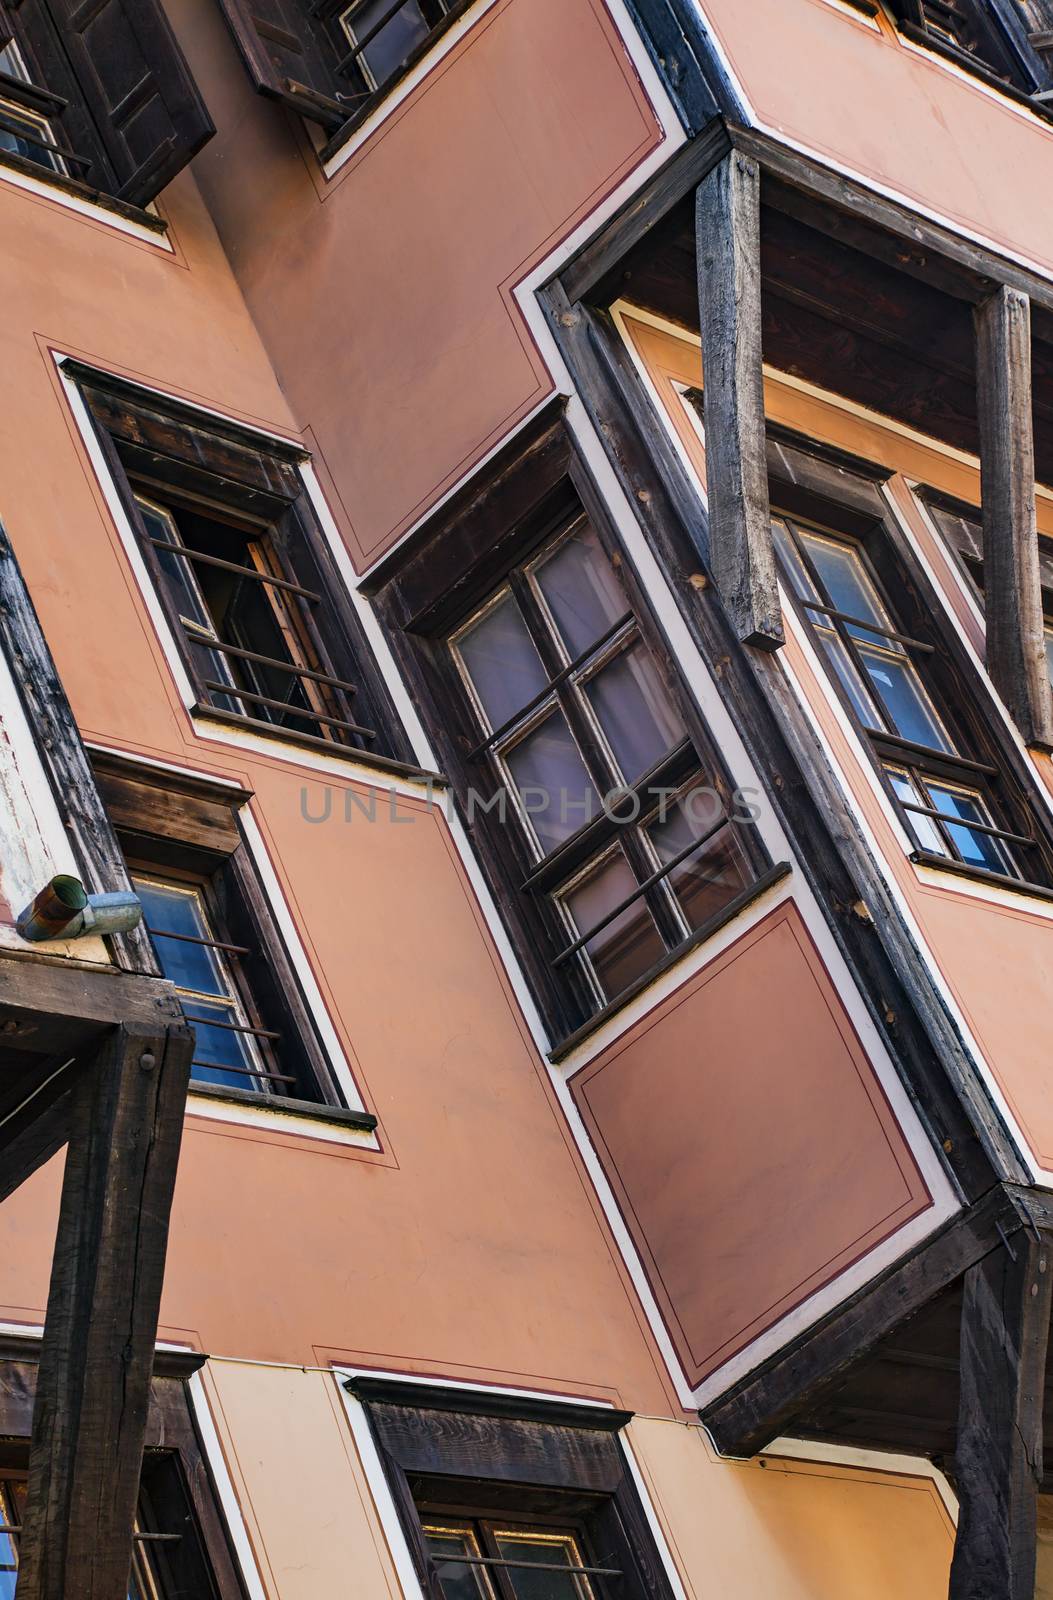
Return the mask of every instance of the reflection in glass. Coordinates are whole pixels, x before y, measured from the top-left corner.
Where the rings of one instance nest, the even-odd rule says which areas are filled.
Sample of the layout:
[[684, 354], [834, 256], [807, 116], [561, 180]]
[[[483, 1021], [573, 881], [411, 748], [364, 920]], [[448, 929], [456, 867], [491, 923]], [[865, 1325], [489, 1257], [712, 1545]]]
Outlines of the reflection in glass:
[[456, 647], [491, 727], [502, 727], [547, 686], [548, 680], [537, 651], [529, 635], [515, 599], [509, 594], [463, 633], [457, 642]]
[[1004, 844], [991, 835], [966, 825], [972, 821], [991, 826], [991, 816], [978, 793], [958, 785], [941, 782], [920, 774], [913, 774], [885, 765], [896, 796], [904, 803], [924, 806], [962, 821], [940, 821], [914, 811], [908, 811], [909, 823], [920, 848], [952, 859], [956, 856], [969, 865], [1008, 876], [1015, 874]]
[[535, 568], [535, 577], [571, 659], [576, 659], [608, 631], [626, 612], [626, 603], [607, 558], [594, 531], [588, 523], [583, 523]]
[[624, 779], [631, 784], [687, 735], [684, 724], [671, 700], [653, 657], [641, 641], [637, 641], [600, 669], [585, 685], [585, 693], [614, 753]]
[[533, 1570], [525, 1566], [506, 1569], [517, 1600], [587, 1600], [591, 1593], [588, 1578], [571, 1576], [571, 1569], [583, 1565], [581, 1555], [574, 1537], [566, 1534], [504, 1530], [495, 1530], [493, 1538], [503, 1560], [551, 1565], [565, 1565], [568, 1571], [566, 1576], [558, 1572]]
[[[610, 999], [661, 959], [665, 952], [665, 946], [652, 917], [645, 898], [641, 896], [596, 934], [585, 946], [605, 998]], [[576, 938], [586, 933], [610, 911], [638, 889], [637, 880], [620, 848], [560, 897], [572, 920]]]
[[454, 1526], [425, 1524], [423, 1529], [428, 1549], [434, 1560], [445, 1600], [493, 1600], [493, 1590], [485, 1569], [479, 1566], [460, 1564], [455, 1558], [465, 1555], [477, 1557], [482, 1553], [472, 1529]]
[[561, 711], [555, 710], [504, 754], [515, 787], [536, 831], [543, 854], [547, 854], [599, 813], [600, 803], [574, 740]]
[[[748, 885], [751, 875], [748, 859], [740, 843], [738, 825], [726, 821], [697, 852], [688, 856], [669, 875], [669, 880], [690, 927], [694, 929], [703, 925]], [[692, 840], [706, 834], [725, 812], [725, 806], [713, 789], [697, 787], [673, 802], [663, 819], [649, 826], [648, 835], [662, 863], [666, 864], [677, 856]]]
[[[55, 139], [47, 119], [15, 101], [4, 96], [0, 89], [0, 148], [58, 172], [66, 173], [68, 168], [55, 147]], [[31, 79], [16, 44], [12, 40], [0, 49], [0, 72], [22, 83], [29, 83]]]
[[381, 28], [376, 26], [392, 8], [393, 0], [365, 0], [365, 4], [355, 4], [343, 13], [340, 20], [351, 43], [359, 43], [373, 33], [358, 59], [368, 86], [373, 89], [384, 85], [428, 36], [430, 28], [423, 15], [418, 0], [408, 0]]

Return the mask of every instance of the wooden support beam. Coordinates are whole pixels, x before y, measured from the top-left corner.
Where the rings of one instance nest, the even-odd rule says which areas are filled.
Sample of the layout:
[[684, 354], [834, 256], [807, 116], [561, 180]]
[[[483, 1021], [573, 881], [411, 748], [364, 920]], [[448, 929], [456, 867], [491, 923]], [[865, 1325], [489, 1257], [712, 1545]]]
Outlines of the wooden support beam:
[[183, 1125], [193, 1034], [186, 1026], [152, 1027], [131, 1023], [116, 1028], [74, 1090], [69, 1141], [33, 1419], [28, 1500], [20, 1553], [19, 1600], [125, 1600], [172, 1198]]
[[768, 497], [761, 339], [760, 172], [757, 162], [733, 150], [708, 174], [697, 190], [696, 227], [702, 350], [711, 568], [716, 586], [739, 640], [772, 651], [784, 643]]
[[1030, 301], [1021, 291], [1004, 285], [974, 310], [977, 354], [977, 405], [980, 431], [987, 667], [993, 682], [1027, 743], [1053, 749], [1053, 700], [1045, 651], [1036, 523], [1031, 377]]
[[1053, 1252], [1049, 1236], [1025, 1230], [970, 1268], [965, 1275], [960, 1344], [961, 1379], [955, 1473], [960, 1509], [948, 1600], [1035, 1600], [1037, 1503], [1043, 1463], [1042, 1417], [1047, 1347], [1053, 1290]]

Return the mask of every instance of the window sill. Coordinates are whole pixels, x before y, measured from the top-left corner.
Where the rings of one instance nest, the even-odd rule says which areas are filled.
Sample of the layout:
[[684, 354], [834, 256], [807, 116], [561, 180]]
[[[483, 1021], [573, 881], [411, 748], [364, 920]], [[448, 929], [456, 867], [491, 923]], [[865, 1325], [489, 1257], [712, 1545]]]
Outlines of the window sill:
[[198, 702], [191, 707], [191, 714], [197, 723], [216, 722], [227, 728], [243, 728], [254, 735], [261, 735], [280, 743], [323, 752], [339, 760], [347, 760], [389, 775], [445, 788], [450, 780], [442, 774], [357, 748], [339, 744], [321, 737], [291, 731], [269, 722], [232, 713]]
[[0, 177], [6, 170], [36, 181], [46, 188], [57, 190], [56, 199], [66, 197], [119, 218], [163, 239], [168, 233], [168, 222], [158, 215], [105, 194], [80, 181], [9, 151], [0, 151]]
[[757, 879], [685, 940], [626, 988], [611, 1002], [562, 1040], [549, 1053], [548, 1058], [554, 1065], [563, 1060], [586, 1039], [606, 1023], [653, 982], [692, 951], [712, 937], [757, 900], [770, 888], [788, 876], [793, 868], [789, 861], [778, 863]]
[[1053, 903], [1053, 888], [956, 862], [934, 852], [917, 850], [910, 853], [910, 859], [914, 864], [926, 867], [977, 883], [997, 887], [1008, 892]]
[[[367, 1112], [321, 1103], [306, 1101], [285, 1096], [273, 1095], [216, 1084], [204, 1083], [191, 1080], [189, 1096], [221, 1101], [260, 1110], [272, 1110], [281, 1115], [353, 1128], [365, 1132], [374, 1132], [379, 1121], [376, 1116]], [[193, 1108], [188, 1102], [188, 1110], [192, 1112]]]

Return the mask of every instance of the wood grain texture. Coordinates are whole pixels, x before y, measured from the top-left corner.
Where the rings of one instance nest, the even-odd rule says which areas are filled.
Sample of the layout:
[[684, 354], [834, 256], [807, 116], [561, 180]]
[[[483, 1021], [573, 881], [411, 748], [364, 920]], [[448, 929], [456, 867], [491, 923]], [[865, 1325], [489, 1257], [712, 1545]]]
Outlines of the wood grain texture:
[[1045, 652], [1035, 504], [1035, 476], [1032, 405], [1030, 304], [1026, 294], [1004, 285], [975, 309], [983, 528], [987, 659], [988, 671], [1027, 743], [1053, 748], [1053, 701]]
[[1043, 1467], [1043, 1393], [1053, 1285], [1053, 1252], [1047, 1235], [1021, 1233], [970, 1268], [965, 1275], [960, 1338], [960, 1392], [956, 1460], [960, 1514], [950, 1581], [950, 1600], [1034, 1600], [1037, 1502]]
[[709, 173], [697, 190], [698, 277], [702, 341], [711, 563], [713, 577], [739, 640], [771, 651], [784, 643], [769, 508], [766, 464], [761, 336], [760, 170], [756, 162], [733, 151]]
[[34, 1414], [29, 1473], [29, 1498], [21, 1544], [19, 1600], [125, 1600], [172, 1199], [182, 1131], [194, 1035], [184, 1027], [149, 1027], [132, 1023], [116, 1028], [75, 1088]]

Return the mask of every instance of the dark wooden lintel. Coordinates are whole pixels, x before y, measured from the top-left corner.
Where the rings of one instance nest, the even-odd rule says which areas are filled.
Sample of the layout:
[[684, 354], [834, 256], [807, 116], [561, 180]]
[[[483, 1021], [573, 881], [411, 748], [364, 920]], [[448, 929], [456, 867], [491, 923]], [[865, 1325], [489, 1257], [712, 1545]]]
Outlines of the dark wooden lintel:
[[172, 984], [166, 979], [125, 973], [112, 966], [91, 967], [55, 957], [40, 957], [27, 950], [25, 955], [0, 952], [0, 1046], [50, 1055], [75, 1055], [94, 1045], [105, 1031], [127, 1021], [159, 1026], [179, 1021], [181, 1010]]
[[917, 1248], [705, 1408], [699, 1412], [720, 1451], [733, 1456], [753, 1455], [791, 1427], [795, 1415], [808, 1409], [823, 1389], [945, 1288], [1003, 1242], [1048, 1226], [1046, 1198], [1012, 1185], [998, 1185], [966, 1211], [956, 1216]]

